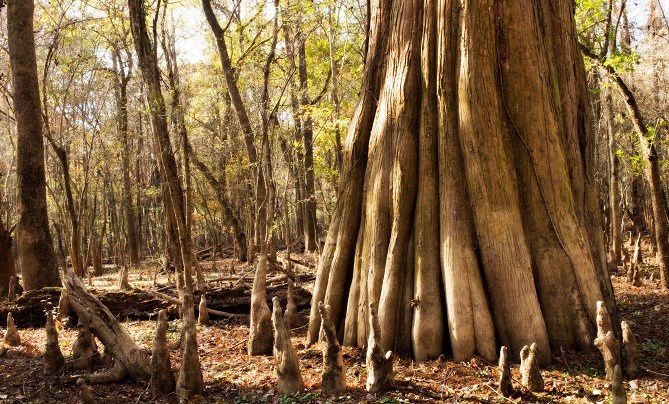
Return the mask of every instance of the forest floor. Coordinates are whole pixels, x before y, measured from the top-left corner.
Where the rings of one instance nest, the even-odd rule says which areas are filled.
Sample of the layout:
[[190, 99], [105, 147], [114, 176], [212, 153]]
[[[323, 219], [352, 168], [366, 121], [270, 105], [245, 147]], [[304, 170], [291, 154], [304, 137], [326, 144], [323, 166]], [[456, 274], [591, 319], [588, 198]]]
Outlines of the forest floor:
[[[335, 396], [320, 395], [321, 352], [318, 346], [304, 347], [308, 310], [302, 310], [297, 326], [292, 330], [292, 341], [298, 352], [306, 390], [291, 396], [280, 396], [275, 390], [273, 358], [247, 356], [248, 317], [213, 321], [210, 327], [198, 327], [198, 339], [201, 364], [205, 383], [204, 398], [199, 402], [252, 403], [296, 403], [363, 402], [375, 403], [460, 402], [500, 403], [507, 402], [540, 402], [609, 403], [610, 385], [603, 380], [603, 364], [599, 352], [581, 353], [558, 349], [550, 366], [542, 371], [546, 392], [534, 394], [521, 389], [517, 363], [512, 368], [516, 393], [510, 398], [501, 397], [496, 388], [497, 372], [496, 365], [476, 358], [468, 362], [456, 363], [446, 357], [424, 363], [417, 363], [406, 357], [396, 358], [394, 362], [396, 389], [379, 395], [369, 395], [364, 388], [366, 379], [365, 352], [361, 349], [343, 348], [348, 390]], [[629, 286], [623, 273], [612, 275], [620, 319], [629, 321], [639, 342], [640, 366], [644, 369], [642, 377], [624, 382], [630, 403], [669, 403], [669, 292], [659, 290], [657, 282], [650, 279], [657, 279], [657, 268], [651, 264], [643, 266], [643, 285], [639, 287]], [[11, 348], [0, 360], [0, 403], [75, 403], [80, 402], [78, 391], [73, 382], [76, 371], [68, 370], [55, 377], [44, 377], [42, 370], [42, 356], [46, 333], [41, 329], [21, 329], [22, 346]], [[99, 400], [112, 403], [177, 402], [176, 397], [171, 395], [154, 400], [150, 398], [148, 384], [127, 383], [92, 386], [93, 395]], [[140, 346], [150, 349], [154, 337], [155, 323], [151, 321], [123, 321], [129, 333]], [[174, 371], [179, 367], [179, 320], [169, 322], [168, 341]], [[131, 272], [130, 283], [135, 287], [151, 288], [154, 282], [148, 268]], [[71, 348], [77, 333], [74, 328], [64, 328], [59, 335], [61, 348], [66, 358], [71, 357]], [[252, 274], [252, 267], [224, 260], [216, 266], [230, 272]], [[93, 289], [115, 289], [116, 278], [115, 274], [93, 279]], [[205, 264], [208, 279], [220, 278], [222, 272]], [[168, 280], [158, 278], [158, 284]]]

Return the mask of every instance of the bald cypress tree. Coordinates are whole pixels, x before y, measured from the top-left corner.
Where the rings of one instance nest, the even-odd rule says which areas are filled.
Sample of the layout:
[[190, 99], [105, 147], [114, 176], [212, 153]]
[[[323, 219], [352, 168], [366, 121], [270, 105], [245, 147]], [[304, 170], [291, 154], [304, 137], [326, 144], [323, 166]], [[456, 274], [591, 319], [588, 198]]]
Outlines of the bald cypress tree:
[[368, 302], [377, 302], [384, 351], [412, 352], [418, 360], [438, 357], [449, 345], [456, 360], [465, 360], [477, 354], [492, 360], [501, 344], [518, 353], [524, 345], [537, 342], [537, 355], [543, 363], [549, 361], [551, 347], [589, 347], [595, 334], [595, 309], [598, 299], [613, 305], [611, 284], [606, 270], [601, 218], [594, 191], [594, 152], [584, 68], [576, 37], [572, 1], [412, 0], [401, 2], [372, 0], [363, 88], [348, 133], [338, 201], [319, 264], [311, 311], [308, 340], [318, 340], [320, 321], [317, 303], [322, 300], [331, 307], [333, 321], [343, 328], [343, 344], [365, 346], [368, 335]]

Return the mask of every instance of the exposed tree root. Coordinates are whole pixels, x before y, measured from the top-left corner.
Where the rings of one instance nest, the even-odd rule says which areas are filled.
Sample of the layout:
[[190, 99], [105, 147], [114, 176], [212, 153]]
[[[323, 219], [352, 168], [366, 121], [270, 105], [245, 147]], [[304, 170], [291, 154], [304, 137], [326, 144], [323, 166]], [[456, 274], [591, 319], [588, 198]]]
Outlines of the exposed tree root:
[[44, 374], [53, 374], [58, 372], [64, 365], [64, 358], [62, 354], [58, 340], [58, 334], [53, 317], [52, 311], [48, 310], [46, 314], [46, 339], [47, 339], [43, 356]]
[[638, 344], [629, 324], [627, 321], [622, 321], [621, 324], [623, 345], [623, 349], [625, 356], [625, 373], [628, 378], [633, 379], [637, 377], [639, 373], [638, 358]]
[[194, 299], [191, 291], [185, 286], [183, 297], [184, 303], [181, 335], [182, 347], [182, 361], [177, 380], [177, 389], [180, 401], [188, 401], [195, 395], [201, 395], [203, 390], [203, 380], [198, 353], [197, 336], [196, 324], [194, 314]]
[[198, 310], [198, 324], [204, 326], [209, 326], [210, 322], [209, 321], [209, 313], [207, 307], [207, 303], [206, 294], [202, 294], [201, 296], [199, 305]]
[[8, 289], [8, 293], [7, 297], [9, 302], [14, 302], [16, 299], [17, 291], [18, 287], [18, 278], [15, 276], [11, 276], [9, 282]]
[[623, 384], [623, 380], [622, 373], [620, 366], [616, 365], [613, 372], [612, 382], [611, 393], [612, 404], [627, 404], [627, 398], [625, 388]]
[[503, 396], [508, 397], [513, 393], [513, 389], [511, 379], [511, 375], [508, 354], [508, 349], [506, 346], [502, 346], [500, 350], [499, 360], [498, 367], [499, 372], [498, 385], [499, 390]]
[[175, 375], [172, 373], [169, 352], [166, 345], [167, 319], [165, 310], [161, 310], [158, 314], [156, 332], [152, 351], [151, 362], [151, 391], [152, 397], [168, 394], [174, 391], [176, 387]]
[[302, 390], [304, 386], [299, 366], [299, 359], [290, 339], [290, 331], [287, 326], [278, 297], [272, 299], [273, 304], [272, 321], [274, 329], [274, 343], [273, 350], [275, 362], [275, 372], [277, 379], [277, 390], [283, 394], [291, 394]]
[[97, 400], [94, 398], [90, 389], [83, 378], [77, 379], [76, 384], [79, 390], [81, 399], [83, 404], [97, 404]]
[[321, 317], [322, 327], [324, 339], [322, 351], [323, 365], [321, 389], [324, 394], [333, 394], [346, 389], [346, 377], [341, 349], [337, 336], [336, 329], [332, 321], [330, 313], [330, 307], [325, 305], [319, 301], [319, 309]]
[[80, 330], [77, 338], [72, 348], [73, 362], [73, 367], [78, 370], [89, 369], [99, 362], [100, 356], [97, 345], [89, 327], [85, 325], [80, 328]]
[[91, 384], [107, 384], [119, 382], [125, 379], [128, 374], [125, 369], [123, 364], [115, 358], [113, 360], [113, 367], [102, 371], [91, 374], [86, 377], [86, 381]]
[[375, 302], [369, 302], [369, 323], [370, 331], [366, 359], [366, 365], [368, 373], [366, 384], [367, 391], [374, 393], [394, 387], [393, 356], [390, 350], [384, 356], [380, 343], [381, 331]]
[[67, 288], [62, 288], [61, 293], [58, 304], [58, 311], [57, 318], [61, 323], [66, 324], [69, 316], [69, 303], [67, 293]]
[[119, 279], [118, 288], [123, 291], [132, 289], [128, 281], [128, 273], [129, 269], [128, 269], [127, 265], [123, 264], [119, 273]]
[[612, 380], [615, 366], [620, 365], [621, 361], [620, 343], [615, 337], [612, 329], [611, 320], [607, 310], [603, 302], [598, 300], [597, 305], [597, 337], [594, 341], [594, 345], [599, 349], [603, 356], [605, 367], [605, 376], [606, 380]]
[[264, 251], [260, 256], [257, 266], [254, 281], [251, 298], [250, 325], [249, 331], [248, 352], [249, 355], [270, 355], [273, 351], [273, 338], [271, 313], [267, 304], [266, 297], [266, 278], [268, 262], [267, 254]]
[[294, 286], [293, 281], [289, 278], [287, 285], [287, 301], [285, 313], [285, 319], [288, 329], [292, 329], [295, 323], [297, 315], [297, 307], [295, 304], [293, 296]]
[[7, 321], [6, 330], [4, 336], [4, 341], [7, 345], [12, 346], [17, 346], [21, 344], [21, 339], [18, 331], [14, 323], [12, 314], [11, 312], [7, 314]]
[[540, 392], [544, 390], [544, 383], [536, 356], [536, 343], [532, 343], [531, 346], [524, 346], [520, 353], [521, 362], [520, 367], [522, 385], [533, 392]]

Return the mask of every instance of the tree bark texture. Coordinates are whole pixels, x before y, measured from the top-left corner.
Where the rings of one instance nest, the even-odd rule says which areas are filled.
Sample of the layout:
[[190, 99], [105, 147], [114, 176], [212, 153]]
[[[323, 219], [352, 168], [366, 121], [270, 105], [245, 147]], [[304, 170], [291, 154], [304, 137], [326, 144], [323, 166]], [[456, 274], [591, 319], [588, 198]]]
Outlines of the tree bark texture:
[[[106, 350], [112, 354], [115, 362], [115, 367], [109, 375], [115, 374], [114, 379], [121, 378], [126, 375], [135, 380], [149, 380], [151, 374], [149, 357], [132, 339], [126, 330], [97, 298], [88, 291], [82, 281], [70, 271], [65, 275], [64, 285], [67, 289], [71, 307], [76, 312], [81, 323], [88, 326], [104, 346]], [[100, 382], [105, 382], [97, 378], [93, 378]]]
[[349, 128], [336, 208], [319, 264], [311, 308], [308, 343], [318, 340], [320, 321], [317, 304], [321, 300], [330, 305], [334, 323], [344, 327], [343, 342], [347, 345], [365, 346], [368, 335], [368, 302], [377, 301], [382, 334], [381, 346], [384, 351], [412, 352], [418, 360], [437, 358], [449, 345], [456, 360], [467, 360], [476, 354], [493, 361], [501, 344], [516, 352], [536, 341], [538, 362], [549, 362], [551, 347], [589, 348], [595, 335], [595, 302], [602, 299], [613, 309], [613, 296], [606, 263], [601, 217], [594, 190], [594, 136], [591, 128], [583, 62], [577, 46], [572, 2], [497, 2], [490, 0], [416, 0], [401, 2], [371, 1], [368, 49], [360, 99]]
[[42, 130], [42, 121], [35, 50], [33, 20], [34, 1], [8, 1], [7, 8], [7, 25], [9, 52], [13, 86], [13, 100], [18, 132], [17, 145], [17, 174], [18, 222], [17, 226], [18, 260], [23, 276], [23, 284], [25, 291], [44, 287], [61, 285], [49, 227], [46, 200], [46, 186], [44, 162], [44, 144]]

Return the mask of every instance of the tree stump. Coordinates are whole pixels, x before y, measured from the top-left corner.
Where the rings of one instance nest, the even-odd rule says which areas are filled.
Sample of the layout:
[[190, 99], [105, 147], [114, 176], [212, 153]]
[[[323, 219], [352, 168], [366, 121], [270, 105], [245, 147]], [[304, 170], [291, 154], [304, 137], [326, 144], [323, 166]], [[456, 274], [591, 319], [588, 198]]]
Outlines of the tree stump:
[[58, 308], [58, 313], [56, 319], [60, 321], [61, 323], [65, 324], [69, 316], [69, 304], [67, 294], [67, 289], [62, 287], [61, 294], [59, 299]]
[[198, 314], [199, 312], [198, 319], [198, 324], [202, 326], [209, 326], [210, 322], [209, 321], [209, 315], [207, 309], [207, 303], [206, 294], [203, 293], [200, 300]]
[[609, 331], [605, 336], [595, 338], [594, 344], [600, 351], [603, 357], [605, 368], [605, 379], [609, 381], [613, 380], [613, 372], [615, 367], [620, 365], [620, 345], [618, 341], [614, 336], [612, 331]]
[[46, 340], [45, 351], [43, 356], [44, 374], [53, 374], [58, 372], [64, 365], [64, 358], [62, 354], [58, 340], [58, 333], [55, 324], [52, 311], [48, 310], [46, 314]]
[[191, 291], [184, 286], [182, 311], [183, 315], [182, 321], [181, 338], [182, 360], [177, 380], [177, 389], [180, 401], [188, 401], [195, 395], [201, 395], [203, 390], [203, 380], [198, 353], [197, 334], [194, 312], [194, 298]]
[[69, 303], [77, 314], [81, 324], [87, 325], [114, 358], [114, 368], [105, 374], [90, 375], [87, 381], [104, 383], [122, 379], [126, 375], [135, 380], [150, 380], [150, 361], [146, 352], [139, 348], [129, 335], [127, 331], [98, 299], [88, 291], [83, 283], [70, 269], [65, 275], [64, 284], [68, 291]]
[[164, 309], [159, 311], [157, 321], [156, 335], [154, 341], [151, 359], [151, 389], [152, 397], [169, 394], [173, 392], [176, 387], [176, 383], [174, 375], [171, 370], [170, 356], [166, 344], [166, 334], [168, 326], [166, 312]]
[[272, 300], [273, 304], [272, 321], [274, 329], [274, 337], [273, 350], [275, 362], [275, 372], [277, 379], [277, 392], [284, 394], [290, 394], [298, 392], [303, 389], [303, 380], [300, 372], [298, 355], [292, 344], [290, 337], [290, 331], [287, 326], [280, 304], [278, 297], [274, 296]]
[[598, 300], [597, 305], [597, 314], [596, 318], [597, 324], [597, 337], [594, 341], [594, 345], [599, 349], [603, 356], [605, 367], [605, 379], [611, 381], [613, 377], [613, 372], [616, 365], [620, 365], [621, 351], [619, 342], [615, 337], [612, 330], [611, 321], [609, 314], [603, 302]]
[[611, 394], [612, 404], [627, 404], [627, 398], [625, 388], [623, 383], [622, 372], [620, 366], [616, 365], [613, 372], [612, 385], [612, 389]]
[[6, 331], [4, 335], [4, 341], [7, 345], [12, 346], [17, 346], [21, 344], [21, 339], [18, 331], [15, 325], [13, 319], [12, 314], [10, 311], [7, 315], [7, 326]]
[[501, 394], [506, 397], [510, 396], [513, 392], [510, 368], [508, 356], [508, 349], [506, 346], [502, 346], [500, 350], [499, 360], [498, 365], [499, 374], [498, 383], [498, 387]]
[[324, 394], [333, 394], [346, 389], [346, 383], [344, 366], [342, 354], [335, 327], [332, 321], [331, 316], [330, 306], [319, 302], [319, 308], [324, 339], [323, 340], [323, 366], [321, 390]]
[[625, 372], [628, 378], [633, 379], [637, 377], [639, 373], [638, 360], [638, 343], [627, 321], [622, 321], [621, 323], [623, 344], [623, 349], [625, 356]]
[[260, 255], [255, 275], [251, 297], [249, 338], [248, 347], [248, 354], [253, 356], [258, 355], [270, 355], [273, 351], [273, 339], [271, 314], [266, 299], [266, 277], [268, 262], [267, 254], [264, 252]]
[[608, 331], [612, 331], [612, 325], [610, 316], [606, 307], [603, 301], [597, 301], [596, 306], [596, 315], [597, 333], [597, 337], [601, 337], [605, 336]]
[[520, 366], [521, 380], [521, 384], [532, 392], [541, 392], [544, 388], [544, 383], [536, 356], [536, 343], [532, 343], [529, 347], [525, 345], [520, 353], [521, 362]]
[[132, 288], [131, 287], [128, 281], [128, 270], [129, 272], [127, 265], [123, 264], [119, 273], [119, 281], [118, 286], [119, 290], [129, 290]]
[[81, 399], [83, 404], [97, 404], [97, 400], [94, 398], [90, 389], [83, 378], [79, 378], [76, 382], [76, 386], [78, 387], [80, 394]]
[[77, 338], [72, 347], [73, 367], [78, 370], [82, 370], [89, 369], [99, 362], [100, 356], [97, 345], [89, 327], [85, 325], [80, 328]]
[[366, 365], [368, 373], [366, 384], [367, 392], [374, 393], [390, 388], [394, 386], [393, 364], [392, 351], [389, 351], [384, 355], [380, 345], [381, 337], [381, 333], [376, 304], [373, 302], [369, 302], [369, 321], [370, 333], [368, 339], [368, 345], [366, 357]]

